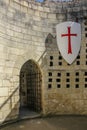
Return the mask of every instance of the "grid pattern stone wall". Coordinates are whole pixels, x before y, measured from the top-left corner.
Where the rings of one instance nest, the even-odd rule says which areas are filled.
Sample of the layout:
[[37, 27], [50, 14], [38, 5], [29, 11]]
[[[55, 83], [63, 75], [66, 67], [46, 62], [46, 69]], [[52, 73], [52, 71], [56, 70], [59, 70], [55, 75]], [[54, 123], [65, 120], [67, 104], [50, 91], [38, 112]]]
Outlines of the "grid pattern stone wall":
[[[47, 57], [47, 64], [48, 68], [46, 80], [47, 91], [46, 102], [47, 100], [46, 106], [46, 110], [47, 114], [82, 114], [80, 115], [85, 114], [87, 113], [87, 106], [86, 102], [87, 96], [86, 92], [87, 86], [87, 72], [86, 67], [87, 63], [86, 54], [86, 31], [84, 34], [85, 26], [86, 22], [85, 21], [85, 17], [82, 23], [81, 22], [83, 30], [82, 31], [82, 36], [83, 34], [82, 41], [81, 49], [79, 53], [79, 54], [74, 62], [70, 65], [63, 59], [57, 47], [56, 38], [53, 38], [52, 35], [48, 35], [46, 42], [47, 52], [46, 59]], [[55, 39], [54, 41], [52, 40]], [[85, 39], [85, 43], [84, 41]], [[50, 42], [51, 40], [51, 44]]]

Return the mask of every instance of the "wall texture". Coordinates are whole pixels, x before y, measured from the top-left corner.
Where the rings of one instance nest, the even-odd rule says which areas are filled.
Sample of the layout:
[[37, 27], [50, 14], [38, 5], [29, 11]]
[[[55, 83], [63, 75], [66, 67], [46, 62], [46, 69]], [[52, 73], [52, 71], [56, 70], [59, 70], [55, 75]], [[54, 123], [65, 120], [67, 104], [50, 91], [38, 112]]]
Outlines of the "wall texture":
[[[43, 79], [42, 88], [42, 103], [43, 109], [42, 113], [45, 115], [50, 114], [87, 114], [87, 98], [86, 87], [82, 84], [86, 84], [86, 75], [83, 74], [86, 72], [87, 61], [86, 57], [87, 39], [87, 33], [85, 29], [87, 26], [87, 15], [87, 11], [85, 1], [78, 6], [77, 7], [78, 3], [56, 3], [58, 4], [53, 3], [49, 4], [47, 2], [43, 4], [34, 2], [29, 2], [22, 0], [0, 0], [0, 121], [1, 123], [5, 121], [17, 118], [19, 114], [20, 99], [19, 90], [19, 82], [20, 70], [24, 63], [30, 59], [34, 60], [39, 65], [42, 72], [42, 81]], [[80, 66], [76, 65], [77, 60], [70, 66], [66, 64], [66, 62], [62, 59], [63, 64], [62, 67], [58, 66], [57, 58], [59, 54], [58, 48], [56, 46], [56, 39], [51, 37], [53, 46], [48, 44], [46, 41], [48, 34], [51, 33], [55, 37], [56, 35], [55, 28], [58, 23], [66, 21], [70, 21], [68, 20], [76, 21], [80, 22], [82, 27], [82, 46], [80, 56]], [[64, 87], [66, 83], [64, 83], [66, 78], [66, 74], [68, 71], [72, 73], [71, 80], [71, 84], [73, 84], [75, 78], [74, 76], [74, 72], [79, 71], [80, 73], [79, 81], [80, 88], [76, 89], [74, 87], [67, 89]], [[48, 89], [48, 78], [49, 80], [48, 73], [51, 71], [53, 74], [56, 80], [56, 74], [60, 71], [62, 74], [62, 82], [61, 84], [62, 86], [59, 90], [56, 86], [55, 80], [54, 80], [53, 82], [52, 89]], [[49, 57], [52, 55], [54, 58], [54, 66], [52, 67], [49, 66]]]

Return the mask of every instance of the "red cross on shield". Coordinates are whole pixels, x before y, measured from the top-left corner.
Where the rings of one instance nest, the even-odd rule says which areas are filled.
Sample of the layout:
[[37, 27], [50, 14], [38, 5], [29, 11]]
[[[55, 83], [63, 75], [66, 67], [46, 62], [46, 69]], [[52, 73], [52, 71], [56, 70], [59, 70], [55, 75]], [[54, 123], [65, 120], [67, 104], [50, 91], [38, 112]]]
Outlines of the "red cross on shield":
[[57, 44], [60, 52], [63, 57], [67, 62], [67, 63], [71, 64], [76, 58], [77, 57], [80, 50], [81, 42], [81, 25], [79, 23], [73, 22], [63, 22], [65, 23], [61, 23], [56, 26], [57, 38]]

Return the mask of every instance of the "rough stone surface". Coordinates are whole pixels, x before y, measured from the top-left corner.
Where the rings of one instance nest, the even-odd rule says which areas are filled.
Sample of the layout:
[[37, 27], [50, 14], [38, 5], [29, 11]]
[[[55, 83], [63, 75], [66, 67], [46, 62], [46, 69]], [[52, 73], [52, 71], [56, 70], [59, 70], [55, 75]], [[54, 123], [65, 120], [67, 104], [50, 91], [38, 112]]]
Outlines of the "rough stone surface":
[[37, 130], [35, 129], [41, 130], [45, 130], [43, 129], [47, 130], [51, 129], [49, 130], [86, 130], [87, 128], [87, 117], [85, 116], [59, 116], [57, 117], [43, 118], [33, 119], [25, 121], [15, 123], [11, 125], [5, 126], [7, 127], [2, 127], [1, 130], [22, 130], [20, 129], [24, 130], [28, 130], [30, 128], [32, 130]]
[[[37, 63], [41, 70], [42, 74], [42, 111], [43, 115], [56, 114], [56, 115], [61, 114], [72, 114], [87, 115], [87, 95], [86, 91], [87, 87], [87, 7], [85, 1], [81, 2], [73, 3], [70, 2], [61, 4], [60, 2], [56, 4], [54, 3], [48, 4], [50, 3], [44, 3], [43, 5], [37, 2], [31, 2], [16, 0], [0, 0], [0, 123], [9, 120], [17, 118], [19, 113], [19, 108], [20, 104], [19, 100], [20, 98], [19, 91], [20, 85], [19, 83], [20, 71], [24, 63], [30, 59], [34, 60]], [[58, 57], [62, 57], [61, 56], [57, 47], [56, 42], [55, 36], [56, 36], [55, 28], [58, 23], [70, 20], [74, 21], [78, 20], [79, 23], [81, 23], [82, 31], [82, 43], [81, 50], [79, 56], [71, 66], [70, 66], [62, 59]], [[53, 88], [48, 88], [49, 84], [51, 84]], [[49, 76], [49, 72], [53, 73], [51, 77]], [[49, 82], [49, 78], [51, 78], [53, 82]], [[61, 76], [58, 77], [58, 73], [61, 73]], [[50, 56], [53, 56], [53, 59], [50, 59]], [[51, 62], [53, 63], [53, 66], [50, 66]], [[69, 79], [67, 73], [70, 73]], [[61, 86], [58, 89], [58, 84]], [[80, 75], [76, 75], [77, 72]], [[78, 61], [80, 63], [78, 66]], [[70, 84], [70, 88], [68, 88], [69, 86]], [[58, 81], [59, 79], [60, 83]]]

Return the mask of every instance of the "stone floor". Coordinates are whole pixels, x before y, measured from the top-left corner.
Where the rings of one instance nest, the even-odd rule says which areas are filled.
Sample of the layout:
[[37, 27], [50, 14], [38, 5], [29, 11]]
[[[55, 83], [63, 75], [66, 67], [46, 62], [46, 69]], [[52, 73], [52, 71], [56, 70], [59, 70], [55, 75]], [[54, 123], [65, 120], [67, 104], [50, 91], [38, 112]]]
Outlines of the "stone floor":
[[3, 130], [87, 130], [87, 117], [85, 116], [58, 116], [56, 117], [40, 118], [25, 120], [21, 120], [23, 121], [17, 122], [15, 123], [2, 128], [0, 129]]
[[22, 107], [21, 109], [20, 107], [20, 116], [19, 114], [20, 119], [26, 119], [29, 118], [27, 119], [31, 118], [29, 119], [33, 118], [40, 117], [40, 113], [39, 113], [29, 110], [30, 109], [26, 107]]

